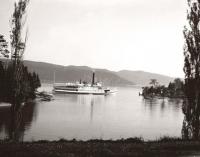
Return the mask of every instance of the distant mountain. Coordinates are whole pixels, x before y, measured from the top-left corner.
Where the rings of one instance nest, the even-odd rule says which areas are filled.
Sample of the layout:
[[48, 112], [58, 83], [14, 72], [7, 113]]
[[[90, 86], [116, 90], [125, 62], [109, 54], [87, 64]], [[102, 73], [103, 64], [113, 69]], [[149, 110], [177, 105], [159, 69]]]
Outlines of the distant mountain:
[[[46, 63], [41, 62], [25, 61], [24, 60], [24, 64], [29, 67], [28, 68], [28, 69], [33, 72], [34, 71], [39, 74], [39, 76], [42, 82], [53, 82], [54, 78], [54, 71], [56, 76], [55, 78], [56, 82], [75, 82], [80, 80], [81, 79], [83, 81], [91, 82], [93, 69], [89, 67], [85, 66], [64, 66]], [[120, 86], [127, 85], [131, 85], [135, 84], [131, 81], [129, 81], [118, 76], [116, 72], [114, 72], [104, 69], [94, 69], [95, 71], [96, 81], [100, 81], [105, 85], [109, 85], [114, 86], [118, 85]]]
[[96, 81], [100, 81], [101, 82], [105, 85], [117, 86], [138, 85], [142, 86], [149, 85], [150, 79], [157, 79], [158, 82], [162, 85], [168, 85], [170, 81], [174, 80], [175, 79], [171, 77], [158, 74], [141, 71], [132, 71], [124, 70], [117, 72], [111, 71], [104, 69], [93, 69], [93, 68], [85, 66], [64, 66], [47, 63], [41, 62], [29, 61], [25, 60], [24, 63], [28, 68], [29, 70], [33, 72], [34, 71], [39, 74], [39, 76], [42, 82], [50, 82], [52, 83], [54, 79], [54, 71], [56, 78], [56, 82], [73, 82], [78, 81], [81, 79], [83, 81], [91, 82], [92, 78], [92, 74], [93, 70], [95, 70], [96, 77]]
[[169, 82], [174, 80], [174, 78], [168, 76], [152, 73], [141, 71], [134, 71], [122, 70], [117, 73], [119, 77], [120, 76], [122, 78], [135, 83], [135, 84], [143, 86], [149, 85], [150, 79], [157, 79], [158, 83], [162, 85], [166, 85], [166, 87], [169, 83]]

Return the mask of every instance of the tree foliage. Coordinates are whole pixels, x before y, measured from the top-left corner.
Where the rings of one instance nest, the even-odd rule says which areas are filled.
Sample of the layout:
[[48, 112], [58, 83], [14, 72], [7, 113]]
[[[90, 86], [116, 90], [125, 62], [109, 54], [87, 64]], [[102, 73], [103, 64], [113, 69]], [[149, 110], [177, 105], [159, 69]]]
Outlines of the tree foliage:
[[0, 71], [1, 73], [2, 71], [1, 80], [2, 81], [1, 83], [0, 94], [0, 101], [8, 102], [12, 104], [20, 105], [21, 102], [25, 102], [29, 99], [34, 99], [35, 97], [35, 92], [37, 88], [41, 86], [40, 79], [39, 81], [39, 77], [34, 71], [33, 73], [29, 72], [27, 67], [22, 64], [22, 68], [23, 72], [21, 78], [22, 76], [22, 80], [20, 82], [20, 88], [17, 99], [12, 98], [15, 94], [15, 90], [13, 89], [14, 77], [14, 62], [9, 62], [8, 66], [5, 68], [6, 67], [1, 68], [4, 70]]
[[9, 56], [9, 52], [10, 53], [8, 50], [8, 43], [4, 38], [4, 36], [0, 34], [0, 56], [6, 58], [10, 57]]
[[[11, 61], [9, 61], [8, 66], [4, 66], [4, 62], [0, 62], [0, 76], [1, 74], [0, 81], [0, 101], [8, 102], [12, 104], [13, 110], [17, 109], [21, 104], [22, 102], [26, 102], [27, 100], [31, 98], [31, 99], [35, 98], [35, 92], [37, 88], [41, 86], [40, 82], [39, 77], [35, 72], [32, 73], [28, 71], [28, 69], [23, 63], [23, 55], [25, 51], [26, 44], [27, 38], [27, 33], [26, 33], [24, 38], [24, 32], [23, 28], [25, 24], [26, 18], [26, 8], [29, 2], [29, 0], [18, 0], [18, 2], [15, 2], [14, 9], [14, 13], [12, 14], [11, 25]], [[5, 57], [6, 56], [8, 51], [7, 50], [8, 45], [6, 41], [4, 39], [2, 35], [0, 35], [0, 50], [1, 54]]]
[[27, 30], [24, 38], [23, 36], [24, 32], [23, 31], [26, 20], [26, 9], [29, 2], [29, 0], [20, 0], [17, 2], [15, 2], [14, 7], [14, 12], [12, 16], [11, 23], [11, 36], [10, 34], [11, 40], [11, 57], [15, 62], [15, 64], [20, 61], [23, 57], [24, 52], [25, 50], [27, 38]]
[[35, 95], [37, 88], [41, 86], [40, 80], [38, 75], [34, 71], [33, 73], [29, 72], [27, 67], [23, 63], [23, 55], [25, 51], [26, 44], [27, 38], [27, 30], [24, 34], [24, 27], [26, 19], [26, 8], [30, 0], [19, 0], [15, 2], [14, 9], [14, 13], [12, 14], [11, 25], [11, 32], [10, 37], [11, 41], [10, 45], [11, 49], [10, 53], [8, 50], [8, 44], [4, 39], [3, 35], [0, 35], [0, 57], [7, 57], [11, 56], [11, 60], [6, 61], [7, 63], [5, 67], [5, 60], [0, 60], [0, 102], [6, 102], [11, 103], [11, 116], [12, 114], [11, 123], [11, 128], [17, 128], [10, 130], [9, 136], [12, 140], [16, 140], [15, 135], [18, 127], [22, 118], [21, 114], [23, 106], [20, 104], [25, 103], [30, 99], [34, 99], [36, 95]]
[[12, 97], [13, 102], [12, 103], [14, 107], [18, 105], [23, 101], [22, 94], [24, 89], [23, 88], [24, 70], [23, 61], [22, 63], [23, 55], [25, 50], [27, 37], [27, 33], [24, 38], [23, 40], [23, 28], [25, 24], [26, 18], [26, 8], [29, 2], [29, 0], [20, 0], [17, 2], [15, 2], [14, 6], [14, 10], [11, 21], [11, 36], [10, 34], [11, 40], [11, 58], [13, 63], [11, 64], [13, 67], [13, 76], [12, 85], [11, 89], [14, 91], [10, 92], [13, 94]]
[[185, 95], [187, 99], [184, 101], [183, 106], [183, 112], [185, 116], [184, 119], [182, 131], [183, 138], [186, 138], [199, 139], [200, 135], [200, 31], [199, 26], [200, 28], [200, 0], [188, 0], [188, 6], [187, 15], [188, 25], [184, 27], [184, 31], [183, 32], [185, 40], [184, 50], [185, 62], [184, 66], [185, 80]]
[[[8, 48], [8, 43], [4, 38], [4, 36], [0, 34], [0, 58], [8, 58], [9, 56], [9, 52], [7, 48]], [[1, 90], [2, 89], [4, 89], [5, 85], [4, 83], [5, 79], [4, 81], [5, 71], [4, 66], [2, 61], [0, 59], [0, 92], [0, 96], [3, 96], [4, 94], [3, 90]]]
[[154, 86], [158, 85], [158, 83], [157, 79], [151, 79], [149, 84]]
[[[166, 87], [162, 85], [156, 85], [155, 87], [155, 85], [151, 83], [152, 86], [148, 87], [143, 87], [142, 95], [145, 97], [150, 97], [148, 96], [152, 97], [156, 96], [161, 97], [180, 98], [184, 97], [184, 84], [182, 80], [178, 78], [177, 77], [174, 81], [169, 83], [168, 87]], [[151, 81], [152, 83], [152, 80]]]

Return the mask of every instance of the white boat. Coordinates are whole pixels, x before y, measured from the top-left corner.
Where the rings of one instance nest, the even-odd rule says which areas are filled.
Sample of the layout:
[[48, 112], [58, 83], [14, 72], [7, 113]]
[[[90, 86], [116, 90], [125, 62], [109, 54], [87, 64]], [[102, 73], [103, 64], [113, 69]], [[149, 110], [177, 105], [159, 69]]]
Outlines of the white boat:
[[106, 95], [117, 92], [115, 91], [117, 90], [112, 90], [108, 88], [104, 87], [102, 87], [101, 83], [95, 83], [95, 74], [93, 71], [92, 82], [91, 84], [85, 83], [80, 82], [82, 81], [75, 83], [54, 83], [53, 88], [53, 92], [57, 93], [61, 93], [76, 94], [85, 94], [102, 95]]

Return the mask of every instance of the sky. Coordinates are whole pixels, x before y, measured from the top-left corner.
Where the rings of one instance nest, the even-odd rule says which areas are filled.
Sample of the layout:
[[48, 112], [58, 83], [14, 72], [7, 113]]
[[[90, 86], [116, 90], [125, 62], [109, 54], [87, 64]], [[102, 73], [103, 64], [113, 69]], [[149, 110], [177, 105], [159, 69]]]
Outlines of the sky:
[[[24, 59], [38, 61], [47, 62], [62, 65], [83, 65], [95, 68], [103, 68], [115, 71], [124, 70], [139, 70], [168, 75], [174, 77], [184, 77], [183, 68], [184, 61], [183, 50], [184, 40], [182, 31], [185, 24], [187, 23], [186, 18], [186, 0], [30, 0], [27, 15], [27, 22], [29, 35]], [[0, 34], [4, 34], [8, 41], [10, 28], [9, 20], [13, 11], [14, 0], [0, 0]]]

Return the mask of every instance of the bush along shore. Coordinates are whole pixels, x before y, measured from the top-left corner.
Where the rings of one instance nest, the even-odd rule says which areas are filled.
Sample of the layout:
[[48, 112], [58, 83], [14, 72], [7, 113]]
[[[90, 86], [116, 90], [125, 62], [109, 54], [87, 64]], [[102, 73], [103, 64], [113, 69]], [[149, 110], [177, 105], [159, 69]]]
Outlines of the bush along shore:
[[165, 137], [155, 141], [145, 141], [140, 138], [133, 138], [117, 140], [116, 141], [110, 140], [92, 140], [86, 141], [66, 140], [62, 139], [57, 141], [48, 141], [26, 142], [10, 142], [6, 140], [0, 141], [0, 156], [5, 157], [66, 157], [83, 157], [88, 156], [92, 157], [117, 156], [124, 157], [128, 156], [137, 157], [168, 157], [191, 156], [200, 155], [200, 141], [184, 140], [177, 138], [173, 138]]
[[185, 97], [184, 92], [184, 82], [177, 78], [178, 79], [175, 79], [172, 83], [171, 81], [167, 87], [166, 87], [163, 85], [159, 85], [159, 83], [154, 79], [151, 80], [150, 85], [152, 86], [147, 86], [142, 88], [143, 90], [142, 89], [142, 93], [141, 95], [145, 98], [161, 97], [176, 98], [183, 98]]

